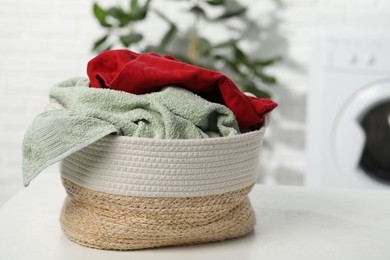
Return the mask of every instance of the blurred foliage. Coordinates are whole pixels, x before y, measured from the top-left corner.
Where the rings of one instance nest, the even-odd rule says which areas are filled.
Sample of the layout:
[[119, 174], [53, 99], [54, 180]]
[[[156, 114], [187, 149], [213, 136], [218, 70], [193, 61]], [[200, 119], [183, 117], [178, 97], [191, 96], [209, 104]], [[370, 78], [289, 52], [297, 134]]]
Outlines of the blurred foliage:
[[[220, 38], [217, 34], [214, 38], [206, 38], [199, 30], [200, 24], [210, 24], [222, 26], [227, 30], [235, 30], [236, 34], [240, 30], [235, 27], [229, 26], [227, 22], [233, 19], [243, 20], [248, 19], [246, 13], [248, 8], [228, 0], [169, 0], [177, 2], [188, 2], [190, 7], [186, 11], [192, 18], [192, 24], [183, 32], [179, 30], [179, 23], [166, 16], [163, 11], [152, 9], [150, 0], [146, 0], [141, 3], [137, 0], [130, 0], [127, 7], [123, 7], [118, 5], [106, 8], [101, 7], [98, 3], [94, 3], [93, 8], [94, 16], [105, 31], [104, 35], [95, 41], [93, 45], [93, 51], [97, 53], [120, 46], [127, 48], [144, 45], [140, 52], [155, 52], [159, 54], [169, 54], [184, 62], [209, 69], [222, 71], [236, 82], [242, 91], [250, 92], [259, 97], [271, 97], [265, 86], [275, 85], [277, 81], [275, 77], [266, 73], [265, 68], [279, 61], [281, 57], [276, 57], [265, 59], [254, 58], [241, 48], [242, 36], [233, 37], [218, 43]], [[145, 40], [144, 34], [148, 31], [142, 31], [138, 29], [146, 19], [149, 12], [154, 12], [168, 27], [157, 44], [151, 44]], [[177, 47], [178, 41], [186, 46], [185, 52], [180, 52]], [[219, 14], [215, 16], [208, 15], [220, 10]]]

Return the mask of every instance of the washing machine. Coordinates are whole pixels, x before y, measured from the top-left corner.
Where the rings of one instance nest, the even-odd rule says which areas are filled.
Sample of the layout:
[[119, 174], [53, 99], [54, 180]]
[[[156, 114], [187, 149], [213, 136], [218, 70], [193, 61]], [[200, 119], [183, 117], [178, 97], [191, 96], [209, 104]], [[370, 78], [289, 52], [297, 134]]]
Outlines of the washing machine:
[[373, 22], [365, 20], [361, 22], [352, 21], [324, 24], [316, 27], [313, 39], [313, 48], [307, 106], [306, 150], [307, 168], [305, 176], [305, 182], [307, 186], [325, 186], [351, 188], [376, 189], [390, 189], [390, 20], [384, 19]]

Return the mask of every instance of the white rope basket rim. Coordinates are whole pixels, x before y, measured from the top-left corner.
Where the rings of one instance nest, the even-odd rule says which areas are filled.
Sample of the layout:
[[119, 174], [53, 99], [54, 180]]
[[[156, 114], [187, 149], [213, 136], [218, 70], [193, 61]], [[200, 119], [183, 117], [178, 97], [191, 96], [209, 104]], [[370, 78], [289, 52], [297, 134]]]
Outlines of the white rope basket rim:
[[64, 159], [60, 165], [61, 176], [85, 188], [115, 195], [141, 197], [190, 197], [215, 195], [238, 190], [253, 184], [256, 179], [259, 154], [267, 123], [268, 117], [265, 125], [258, 130], [233, 136], [226, 137], [199, 139], [161, 139], [141, 138], [110, 135], [101, 139]]

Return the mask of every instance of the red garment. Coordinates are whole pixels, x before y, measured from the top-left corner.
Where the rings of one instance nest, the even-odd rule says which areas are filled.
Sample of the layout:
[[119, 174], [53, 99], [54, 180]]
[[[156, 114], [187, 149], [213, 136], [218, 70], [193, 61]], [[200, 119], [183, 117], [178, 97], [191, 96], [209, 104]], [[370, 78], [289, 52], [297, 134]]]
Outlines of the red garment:
[[110, 50], [102, 53], [88, 62], [87, 73], [90, 80], [91, 87], [96, 88], [107, 88], [124, 91], [135, 94], [141, 94], [158, 91], [165, 86], [179, 86], [189, 90], [212, 102], [217, 102], [226, 105], [234, 114], [241, 129], [247, 128], [263, 122], [265, 114], [270, 112], [278, 105], [272, 101], [264, 98], [259, 98], [249, 97], [242, 93], [232, 81], [223, 74], [177, 61], [172, 56], [160, 56], [154, 53], [146, 54], [139, 54], [126, 50]]

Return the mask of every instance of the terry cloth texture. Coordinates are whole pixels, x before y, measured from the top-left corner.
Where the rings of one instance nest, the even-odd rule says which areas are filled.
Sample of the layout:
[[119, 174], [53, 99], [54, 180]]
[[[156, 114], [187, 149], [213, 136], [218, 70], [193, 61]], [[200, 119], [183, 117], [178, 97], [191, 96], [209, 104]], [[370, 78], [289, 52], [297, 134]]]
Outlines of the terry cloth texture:
[[256, 179], [259, 152], [266, 127], [260, 128], [260, 130], [234, 136], [219, 138], [180, 140], [164, 140], [141, 138], [133, 138], [118, 136], [108, 136], [103, 138], [67, 157], [61, 163], [60, 171], [62, 176], [76, 184], [95, 191], [124, 196], [151, 197], [187, 197], [216, 195], [245, 188], [253, 184]]
[[222, 240], [242, 236], [252, 231], [255, 224], [255, 216], [247, 195], [254, 185], [231, 192], [215, 195], [198, 197], [168, 198], [159, 198], [120, 196], [106, 193], [93, 191], [82, 187], [66, 179], [62, 179], [68, 195], [64, 203], [61, 214], [60, 221], [63, 231], [70, 240], [86, 246], [100, 249], [129, 250], [178, 245], [195, 244]]
[[165, 86], [179, 86], [189, 90], [212, 102], [216, 102], [226, 105], [234, 114], [241, 129], [247, 129], [263, 122], [265, 114], [270, 112], [278, 105], [272, 101], [264, 98], [249, 97], [243, 94], [231, 80], [221, 73], [190, 65], [176, 60], [170, 56], [160, 56], [154, 53], [146, 54], [139, 54], [126, 50], [110, 50], [102, 53], [95, 57], [88, 63], [87, 72], [93, 88], [107, 88], [125, 91], [130, 93], [139, 94], [158, 91]]
[[79, 78], [66, 81], [52, 88], [50, 92], [50, 100], [53, 104], [50, 109], [37, 116], [26, 133], [23, 144], [23, 170], [24, 184], [28, 185], [32, 179], [48, 166], [83, 148], [105, 136], [113, 133], [126, 136], [162, 139], [192, 139], [235, 135], [239, 133], [237, 122], [232, 112], [223, 105], [209, 102], [185, 89], [174, 87], [167, 87], [158, 92], [141, 95], [136, 95], [108, 89], [98, 89], [90, 88], [88, 80]]

